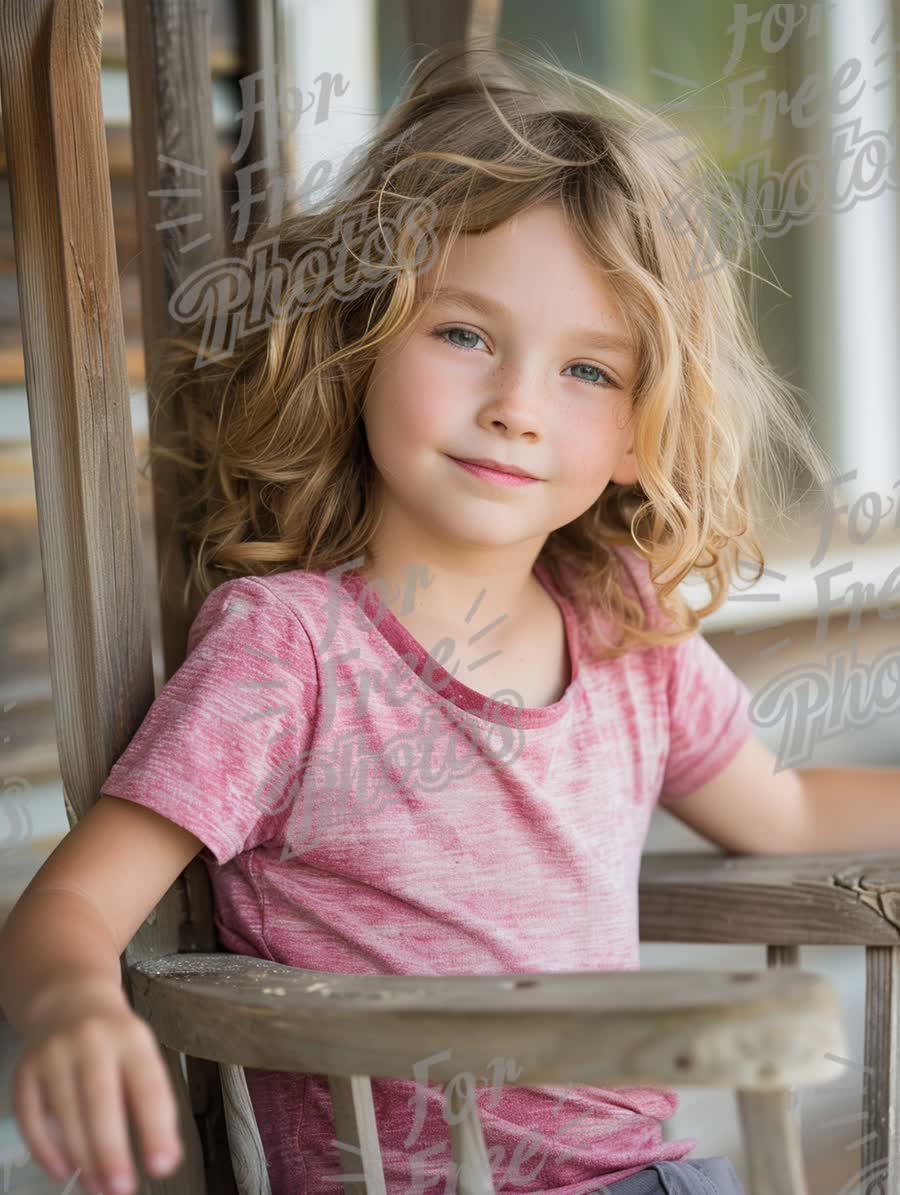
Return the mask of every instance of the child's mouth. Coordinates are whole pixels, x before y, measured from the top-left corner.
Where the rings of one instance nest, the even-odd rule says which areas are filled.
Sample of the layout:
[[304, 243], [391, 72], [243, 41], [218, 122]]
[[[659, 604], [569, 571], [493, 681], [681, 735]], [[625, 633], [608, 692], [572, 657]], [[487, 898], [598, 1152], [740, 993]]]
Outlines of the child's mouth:
[[516, 486], [532, 484], [536, 484], [538, 479], [504, 472], [481, 465], [473, 464], [467, 461], [463, 461], [453, 457], [448, 458], [468, 472], [492, 484], [504, 486]]

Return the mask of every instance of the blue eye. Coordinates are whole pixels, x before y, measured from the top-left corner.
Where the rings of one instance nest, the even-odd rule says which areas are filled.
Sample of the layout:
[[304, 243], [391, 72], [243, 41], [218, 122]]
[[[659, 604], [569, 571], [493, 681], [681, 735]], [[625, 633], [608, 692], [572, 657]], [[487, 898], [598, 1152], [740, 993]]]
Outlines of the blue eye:
[[[461, 332], [478, 340], [482, 339], [478, 335], [465, 328], [459, 327], [452, 327], [447, 329], [437, 331], [435, 335], [442, 339], [452, 332]], [[464, 346], [456, 344], [451, 341], [446, 342], [454, 345], [454, 347], [461, 348], [473, 346]]]
[[[473, 346], [461, 345], [446, 339], [452, 332], [460, 332], [477, 340], [482, 339], [479, 335], [461, 326], [452, 326], [442, 329], [437, 329], [431, 334], [455, 348], [464, 350]], [[605, 382], [607, 387], [617, 387], [616, 383], [609, 373], [599, 367], [589, 363], [582, 362], [566, 368], [572, 369], [583, 368], [595, 371]], [[601, 383], [584, 378], [577, 378], [576, 380], [584, 381], [588, 386], [598, 387]]]
[[[577, 363], [569, 368], [584, 368], [596, 371], [605, 381], [608, 386], [615, 386], [616, 384], [610, 375], [601, 368], [589, 363]], [[598, 382], [589, 382], [590, 385], [598, 386]], [[587, 381], [589, 379], [577, 379]]]

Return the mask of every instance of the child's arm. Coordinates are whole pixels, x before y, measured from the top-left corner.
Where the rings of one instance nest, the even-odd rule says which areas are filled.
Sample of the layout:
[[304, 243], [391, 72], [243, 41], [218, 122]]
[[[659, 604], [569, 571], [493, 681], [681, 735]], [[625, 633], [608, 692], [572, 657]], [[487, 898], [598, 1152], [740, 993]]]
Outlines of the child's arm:
[[86, 816], [66, 835], [27, 886], [0, 933], [0, 1003], [9, 1021], [23, 1033], [53, 1005], [53, 992], [65, 992], [69, 998], [75, 986], [96, 992], [114, 988], [123, 998], [119, 957], [145, 919], [203, 844], [194, 835], [143, 806], [102, 794]]
[[[16, 1108], [20, 1126], [36, 1160], [50, 1170], [61, 1153], [50, 1145], [42, 1112], [35, 1102], [38, 1072], [45, 1083], [50, 1076], [52, 1110], [64, 1109], [57, 1117], [66, 1147], [61, 1156], [99, 1178], [115, 1169], [128, 1171], [128, 1142], [123, 1133], [108, 1131], [117, 1121], [124, 1128], [125, 1104], [119, 1089], [133, 1076], [167, 1079], [155, 1041], [128, 1004], [121, 986], [120, 954], [156, 904], [203, 844], [196, 836], [139, 804], [104, 795], [64, 838], [29, 884], [0, 932], [0, 1006], [26, 1039], [16, 1075]], [[148, 1157], [154, 1147], [178, 1145], [174, 1100], [168, 1090], [168, 1105], [159, 1100], [135, 1109]], [[110, 1078], [110, 1067], [122, 1070], [103, 1096], [117, 1106], [84, 1108], [79, 1089], [67, 1124], [67, 1104], [59, 1098], [77, 1070], [76, 1061], [86, 1070], [94, 1066], [93, 1081]], [[94, 1033], [77, 1033], [90, 1019]], [[50, 1059], [49, 1045], [54, 1044], [56, 1059]]]

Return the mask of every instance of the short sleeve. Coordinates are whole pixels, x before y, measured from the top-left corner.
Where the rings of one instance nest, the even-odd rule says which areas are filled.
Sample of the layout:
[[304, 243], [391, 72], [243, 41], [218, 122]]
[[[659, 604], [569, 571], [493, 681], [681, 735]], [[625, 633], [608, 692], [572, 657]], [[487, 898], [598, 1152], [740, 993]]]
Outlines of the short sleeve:
[[160, 690], [135, 735], [110, 772], [100, 792], [144, 805], [196, 835], [221, 865], [275, 833], [282, 816], [279, 777], [290, 775], [308, 744], [316, 701], [316, 665], [309, 637], [298, 615], [259, 578], [241, 577], [221, 583], [207, 597], [191, 625], [184, 662]]
[[751, 692], [714, 650], [701, 633], [697, 633], [665, 650], [669, 656], [669, 669], [667, 685], [669, 716], [669, 748], [661, 795], [663, 800], [692, 793], [714, 778], [732, 759], [754, 730], [749, 711], [752, 700]]

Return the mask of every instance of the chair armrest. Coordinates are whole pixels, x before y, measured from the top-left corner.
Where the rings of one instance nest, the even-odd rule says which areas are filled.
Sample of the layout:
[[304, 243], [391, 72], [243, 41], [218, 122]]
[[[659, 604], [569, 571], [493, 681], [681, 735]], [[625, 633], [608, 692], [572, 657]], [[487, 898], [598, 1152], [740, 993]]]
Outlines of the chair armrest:
[[900, 935], [900, 851], [878, 853], [774, 856], [721, 854], [717, 852], [645, 853], [642, 858], [639, 885], [639, 935], [642, 942], [719, 943], [737, 944], [898, 946]]
[[[581, 1083], [602, 1086], [723, 1086], [761, 1091], [829, 1081], [844, 1074], [826, 1055], [847, 1056], [848, 1046], [835, 992], [827, 978], [793, 968], [737, 972], [693, 969], [468, 976], [393, 976], [336, 974], [300, 969], [242, 955], [191, 952], [129, 964], [135, 1009], [170, 1049], [227, 1064], [346, 1077], [362, 1075], [415, 1079], [414, 1064], [429, 1057], [429, 1080], [445, 1082], [466, 1070], [478, 1075], [498, 1054], [513, 1059], [519, 1070], [513, 1085]], [[445, 1060], [431, 1058], [446, 1049]]]

